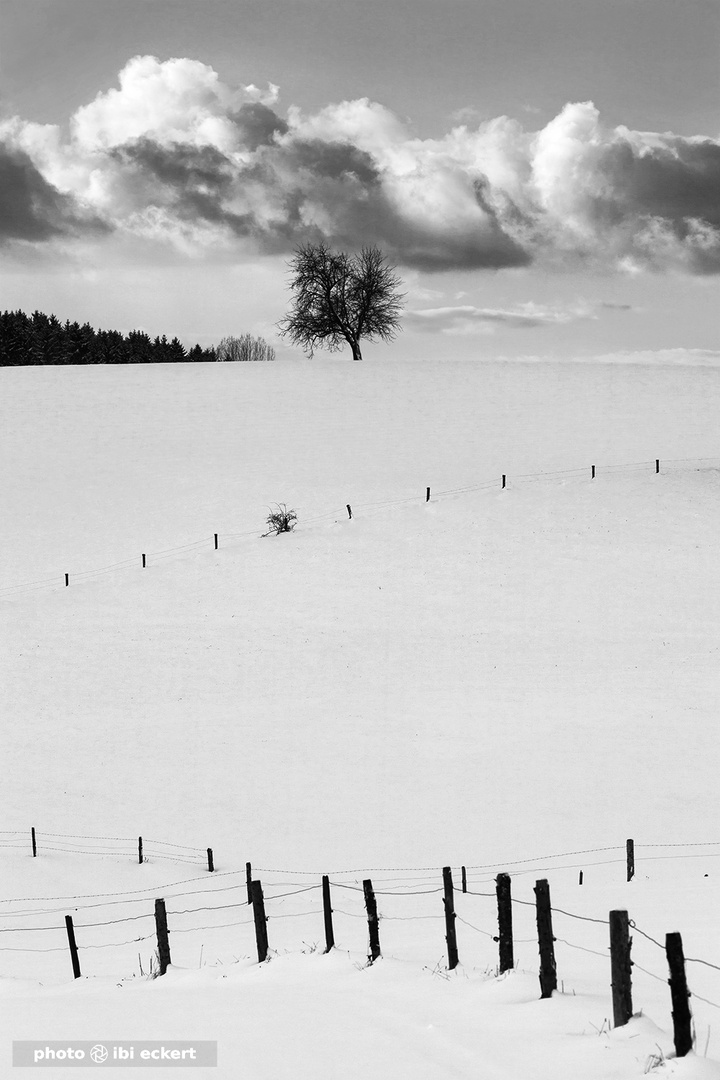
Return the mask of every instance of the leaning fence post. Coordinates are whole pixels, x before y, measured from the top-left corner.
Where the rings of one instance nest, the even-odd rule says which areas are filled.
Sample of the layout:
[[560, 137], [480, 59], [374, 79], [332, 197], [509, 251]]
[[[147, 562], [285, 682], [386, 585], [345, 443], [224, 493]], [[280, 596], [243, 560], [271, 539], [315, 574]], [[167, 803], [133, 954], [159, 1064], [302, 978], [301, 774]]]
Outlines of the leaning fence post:
[[263, 962], [267, 959], [268, 949], [267, 920], [265, 913], [263, 892], [260, 879], [252, 881], [252, 888], [253, 908], [258, 958], [259, 963]]
[[499, 931], [497, 940], [499, 944], [499, 971], [501, 973], [514, 968], [512, 915], [511, 882], [510, 876], [506, 873], [499, 873], [496, 879], [496, 892], [498, 907], [498, 925]]
[[614, 910], [609, 913], [611, 962], [611, 978], [614, 1027], [625, 1026], [633, 1015], [631, 978], [632, 961], [630, 957], [632, 940], [629, 935], [629, 927], [628, 912], [623, 910]]
[[536, 915], [540, 960], [540, 969], [539, 978], [541, 989], [541, 999], [546, 999], [552, 996], [553, 991], [557, 989], [557, 981], [556, 964], [554, 952], [554, 939], [552, 924], [552, 914], [549, 884], [546, 878], [536, 881], [534, 889], [536, 897]]
[[66, 927], [71, 957], [74, 979], [81, 978], [81, 972], [79, 962], [78, 951], [75, 938], [74, 931], [73, 921], [70, 915], [65, 916]]
[[333, 949], [335, 943], [334, 936], [329, 877], [325, 874], [322, 878], [322, 891], [326, 947], [325, 952], [328, 953]]
[[379, 937], [379, 925], [376, 900], [371, 879], [367, 879], [363, 881], [363, 888], [368, 919], [370, 956], [369, 957], [369, 963], [373, 963], [381, 955]]
[[629, 882], [633, 879], [635, 871], [634, 858], [634, 843], [633, 839], [627, 839], [626, 844], [627, 880]]
[[33, 857], [37, 857], [37, 853], [36, 834], [35, 827], [31, 827], [31, 837], [32, 853]]
[[349, 519], [352, 519], [352, 512], [351, 505], [347, 503], [346, 507], [348, 514]]
[[445, 910], [446, 936], [448, 955], [448, 966], [451, 971], [457, 967], [459, 961], [458, 954], [455, 922], [456, 918], [454, 910], [454, 893], [451, 867], [443, 867], [444, 895], [443, 901]]
[[678, 1057], [685, 1057], [691, 1050], [693, 1045], [691, 1015], [689, 1004], [690, 993], [687, 986], [681, 933], [667, 933], [666, 938], [666, 952], [670, 973], [669, 982], [671, 993], [675, 1051]]
[[158, 945], [159, 974], [164, 975], [167, 969], [171, 964], [166, 908], [164, 899], [155, 899], [155, 917], [157, 941]]

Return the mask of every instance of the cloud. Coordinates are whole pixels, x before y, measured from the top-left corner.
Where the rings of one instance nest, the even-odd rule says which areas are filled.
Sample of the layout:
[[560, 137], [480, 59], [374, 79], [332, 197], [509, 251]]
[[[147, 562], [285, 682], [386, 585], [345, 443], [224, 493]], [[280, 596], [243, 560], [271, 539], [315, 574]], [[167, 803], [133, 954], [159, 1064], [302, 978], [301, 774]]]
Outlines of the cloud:
[[595, 317], [584, 307], [568, 310], [545, 308], [530, 302], [511, 310], [482, 308], [471, 305], [448, 306], [416, 310], [406, 313], [405, 322], [411, 328], [422, 331], [439, 332], [454, 335], [462, 335], [491, 332], [493, 325], [504, 325], [512, 328], [523, 329], [560, 325]]
[[0, 244], [14, 241], [39, 242], [88, 230], [97, 231], [102, 228], [101, 222], [77, 203], [71, 195], [63, 194], [46, 180], [26, 152], [12, 145], [11, 141], [0, 139]]
[[702, 366], [720, 367], [720, 350], [683, 348], [668, 348], [656, 350], [623, 351], [595, 356], [593, 360], [598, 363], [621, 364], [655, 365], [660, 364], [686, 367]]
[[[210, 66], [191, 59], [138, 56], [121, 70], [117, 87], [101, 93], [70, 118], [68, 137], [58, 127], [29, 124], [17, 118], [0, 125], [18, 156], [28, 187], [23, 197], [29, 218], [19, 215], [17, 228], [38, 242], [49, 238], [75, 207], [77, 222], [102, 219], [108, 228], [197, 252], [290, 252], [298, 243], [321, 239], [345, 248], [378, 243], [397, 264], [418, 270], [497, 269], [538, 264], [558, 270], [588, 267], [626, 272], [679, 270], [696, 274], [720, 273], [720, 143], [711, 139], [607, 128], [591, 102], [572, 103], [536, 132], [505, 116], [480, 123], [469, 108], [462, 123], [439, 139], [420, 139], [390, 110], [365, 98], [333, 104], [307, 115], [292, 105], [282, 117], [277, 109], [277, 87], [228, 86]], [[517, 325], [532, 325], [538, 313], [503, 313]], [[463, 324], [489, 325], [493, 318], [469, 312]], [[20, 192], [21, 178], [15, 169], [9, 190]]]

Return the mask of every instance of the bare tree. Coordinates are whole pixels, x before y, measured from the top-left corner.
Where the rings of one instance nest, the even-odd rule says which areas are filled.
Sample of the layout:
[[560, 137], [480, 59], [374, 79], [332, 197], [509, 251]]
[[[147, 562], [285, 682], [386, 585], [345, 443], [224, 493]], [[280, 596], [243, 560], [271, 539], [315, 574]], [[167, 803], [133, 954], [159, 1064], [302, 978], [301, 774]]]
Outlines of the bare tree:
[[239, 337], [228, 336], [223, 338], [218, 345], [216, 351], [217, 362], [244, 361], [271, 361], [276, 359], [275, 349], [267, 343], [262, 337], [256, 338], [247, 333]]
[[401, 281], [377, 247], [364, 248], [356, 255], [332, 251], [325, 243], [301, 245], [290, 262], [293, 299], [291, 312], [278, 324], [280, 333], [311, 356], [318, 345], [334, 352], [345, 343], [350, 344], [353, 360], [362, 360], [360, 339], [393, 341], [399, 328], [404, 293], [399, 292]]

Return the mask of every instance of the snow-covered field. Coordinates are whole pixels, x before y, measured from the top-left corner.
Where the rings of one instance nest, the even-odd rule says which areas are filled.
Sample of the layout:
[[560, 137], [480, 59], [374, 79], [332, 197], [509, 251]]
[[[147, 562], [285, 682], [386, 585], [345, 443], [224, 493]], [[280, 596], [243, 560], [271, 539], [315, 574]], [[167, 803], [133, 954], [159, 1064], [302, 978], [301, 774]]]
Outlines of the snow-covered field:
[[[407, 364], [319, 360], [252, 365], [2, 370], [0, 424], [1, 581], [4, 703], [0, 913], [0, 1020], [6, 1076], [11, 1039], [217, 1039], [220, 1065], [191, 1075], [261, 1078], [469, 1077], [568, 1080], [639, 1077], [657, 1059], [659, 1076], [720, 1077], [720, 969], [688, 963], [698, 1057], [673, 1062], [669, 988], [662, 944], [666, 931], [681, 930], [687, 956], [720, 965], [718, 749], [720, 382], [713, 369], [570, 364]], [[634, 921], [634, 1021], [611, 1032], [607, 914], [624, 907]], [[551, 882], [561, 994], [539, 1002], [532, 884], [542, 876]], [[498, 980], [494, 876], [503, 869], [513, 877], [517, 969]], [[446, 972], [441, 866], [468, 867], [468, 894], [456, 896], [461, 968]], [[245, 886], [246, 860], [264, 882], [272, 960], [258, 968]], [[153, 898], [167, 899], [173, 967], [162, 980], [144, 979], [153, 951]], [[368, 969], [361, 885], [370, 876], [377, 887], [383, 960]], [[324, 957], [320, 875], [331, 876], [338, 951]], [[290, 536], [261, 538], [269, 504], [294, 507], [300, 524]], [[72, 981], [63, 915], [74, 916], [84, 978]], [[637, 877], [625, 883], [625, 838], [636, 839]], [[147, 862], [137, 865], [136, 836], [146, 837]], [[216, 874], [202, 869], [206, 847], [214, 848]], [[30, 857], [29, 826], [37, 828], [39, 858]]]

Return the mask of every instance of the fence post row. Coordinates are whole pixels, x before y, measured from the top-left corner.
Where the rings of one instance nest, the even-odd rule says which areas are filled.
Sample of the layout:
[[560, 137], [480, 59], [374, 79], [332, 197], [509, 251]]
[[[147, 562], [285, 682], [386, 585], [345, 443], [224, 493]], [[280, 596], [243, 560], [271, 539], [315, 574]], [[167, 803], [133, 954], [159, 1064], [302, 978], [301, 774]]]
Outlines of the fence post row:
[[[213, 533], [214, 546], [214, 550], [218, 550], [219, 544], [219, 533]], [[501, 486], [504, 490], [507, 485], [507, 474], [502, 474], [501, 479]], [[659, 475], [660, 469], [660, 459], [655, 459], [655, 473]], [[350, 504], [345, 504], [349, 519], [353, 517], [352, 509]], [[426, 502], [429, 502], [431, 497], [431, 489], [428, 485], [426, 488]], [[147, 567], [146, 554], [142, 552], [141, 556], [143, 569]], [[596, 476], [596, 466], [594, 463], [591, 467], [591, 476], [594, 480]], [[64, 583], [67, 588], [69, 585], [69, 573], [64, 573]]]
[[335, 943], [332, 915], [329, 877], [325, 874], [322, 878], [322, 892], [325, 934], [326, 942], [326, 953], [330, 952], [333, 948]]
[[556, 960], [555, 962], [551, 904], [549, 884], [546, 878], [536, 881], [534, 889], [536, 897], [536, 915], [540, 960], [540, 969], [539, 978], [541, 989], [541, 999], [550, 998], [557, 985]]
[[448, 966], [451, 971], [457, 967], [459, 961], [457, 945], [454, 904], [452, 872], [450, 867], [443, 867], [444, 895], [443, 901], [445, 910], [446, 939], [448, 954]]
[[260, 879], [252, 881], [252, 893], [253, 909], [258, 957], [259, 964], [264, 962], [267, 957], [268, 951], [267, 920], [264, 905], [264, 898]]
[[510, 876], [506, 873], [500, 873], [496, 879], [496, 892], [498, 907], [498, 925], [499, 931], [497, 940], [499, 944], [499, 970], [501, 974], [506, 971], [514, 968], [511, 886]]
[[379, 938], [379, 924], [375, 894], [373, 888], [371, 879], [367, 879], [363, 881], [363, 887], [368, 920], [369, 936], [369, 963], [373, 963], [381, 954]]
[[611, 979], [614, 1026], [617, 1027], [626, 1025], [633, 1015], [631, 977], [631, 939], [629, 935], [629, 927], [628, 912], [623, 910], [614, 910], [609, 913], [611, 962]]
[[73, 971], [74, 978], [77, 979], [81, 977], [81, 973], [77, 946], [74, 933], [73, 921], [71, 915], [66, 915], [65, 920]]
[[681, 933], [667, 933], [666, 938], [666, 952], [670, 974], [669, 984], [671, 989], [672, 1011], [675, 1050], [678, 1057], [685, 1057], [692, 1049], [693, 1042], [691, 1018], [689, 1003], [690, 993], [687, 986]]

